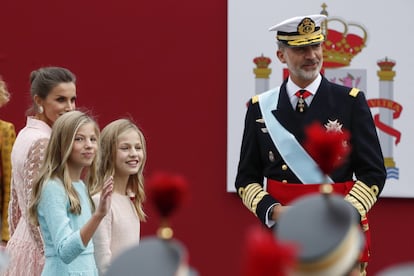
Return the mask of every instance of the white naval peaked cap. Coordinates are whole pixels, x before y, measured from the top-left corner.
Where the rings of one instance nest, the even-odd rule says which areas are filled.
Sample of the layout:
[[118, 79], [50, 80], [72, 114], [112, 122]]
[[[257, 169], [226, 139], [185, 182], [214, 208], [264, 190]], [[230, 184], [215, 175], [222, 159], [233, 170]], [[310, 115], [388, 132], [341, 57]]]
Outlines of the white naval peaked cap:
[[313, 14], [315, 15], [300, 16], [294, 17], [286, 20], [280, 23], [269, 28], [269, 31], [278, 31], [276, 36], [277, 40], [283, 42], [287, 46], [292, 47], [296, 47], [307, 46], [317, 44], [322, 42], [326, 39], [323, 33], [322, 34], [321, 23], [328, 18], [322, 14]]

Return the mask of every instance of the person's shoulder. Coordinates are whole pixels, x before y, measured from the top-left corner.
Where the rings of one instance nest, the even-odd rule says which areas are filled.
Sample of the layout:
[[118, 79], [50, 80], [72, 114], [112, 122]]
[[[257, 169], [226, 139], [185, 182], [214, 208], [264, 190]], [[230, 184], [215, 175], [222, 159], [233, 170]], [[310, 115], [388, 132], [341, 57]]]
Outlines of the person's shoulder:
[[46, 131], [43, 131], [35, 128], [27, 127], [27, 126], [22, 129], [19, 132], [16, 139], [17, 139], [18, 143], [26, 144], [28, 145], [32, 145], [37, 141], [40, 139], [49, 139], [50, 137], [50, 133]]
[[360, 91], [358, 88], [351, 88], [348, 94], [350, 96], [356, 98], [358, 95]]
[[279, 87], [278, 87], [271, 89], [260, 93], [253, 96], [251, 98], [248, 103], [248, 104], [252, 104], [253, 105], [259, 103], [260, 96], [264, 94], [268, 94], [277, 93], [279, 91]]
[[42, 188], [41, 196], [41, 200], [40, 201], [39, 206], [43, 206], [45, 208], [50, 208], [50, 206], [53, 206], [57, 204], [57, 202], [66, 202], [67, 198], [67, 197], [63, 184], [60, 180], [56, 179], [47, 179]]
[[0, 129], [9, 130], [7, 129], [12, 129], [14, 132], [14, 124], [10, 122], [2, 120], [0, 120]]
[[[16, 136], [14, 125], [11, 123], [6, 121], [0, 120], [0, 137], [5, 140], [10, 140], [14, 141]], [[12, 142], [8, 145], [12, 146]]]
[[259, 101], [259, 95], [253, 95], [255, 96], [251, 97], [250, 102], [252, 104], [257, 104]]
[[259, 102], [259, 96], [257, 95], [255, 95], [251, 97], [246, 103], [247, 104], [245, 104], [248, 109], [251, 109], [251, 107], [257, 105]]
[[43, 191], [46, 192], [53, 192], [64, 191], [64, 189], [62, 181], [56, 178], [52, 178], [54, 179], [50, 179], [46, 180], [46, 181], [43, 187]]
[[360, 94], [358, 93], [362, 92], [361, 90], [355, 87], [349, 87], [335, 83], [331, 82], [329, 82], [330, 87], [331, 85], [332, 90], [347, 96], [350, 97], [355, 98]]

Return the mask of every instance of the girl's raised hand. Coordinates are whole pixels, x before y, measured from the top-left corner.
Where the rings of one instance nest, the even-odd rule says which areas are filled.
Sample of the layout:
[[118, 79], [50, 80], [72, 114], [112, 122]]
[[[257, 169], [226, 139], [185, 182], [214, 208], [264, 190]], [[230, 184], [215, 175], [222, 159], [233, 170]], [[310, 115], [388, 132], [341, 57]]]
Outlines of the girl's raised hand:
[[113, 190], [113, 177], [111, 176], [105, 180], [101, 194], [100, 198], [99, 205], [96, 210], [97, 214], [102, 215], [102, 217], [105, 216], [110, 208], [111, 204], [111, 197]]

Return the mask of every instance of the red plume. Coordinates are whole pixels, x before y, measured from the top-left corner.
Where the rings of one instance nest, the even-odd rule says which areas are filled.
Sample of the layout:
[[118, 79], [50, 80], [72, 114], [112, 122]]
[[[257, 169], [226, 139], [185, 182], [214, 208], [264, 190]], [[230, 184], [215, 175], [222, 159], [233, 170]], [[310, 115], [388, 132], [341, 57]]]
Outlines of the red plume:
[[348, 131], [339, 129], [328, 131], [318, 123], [314, 123], [305, 130], [306, 134], [306, 139], [304, 145], [305, 148], [309, 154], [317, 163], [324, 174], [328, 175], [345, 161], [350, 151], [350, 146], [348, 142], [349, 136], [350, 136]]
[[288, 271], [292, 269], [296, 263], [296, 258], [297, 250], [293, 245], [280, 243], [272, 234], [271, 230], [260, 227], [253, 227], [247, 232], [246, 247], [243, 264], [243, 276], [283, 276], [288, 275]]
[[146, 186], [148, 198], [154, 205], [157, 210], [163, 218], [169, 217], [176, 209], [182, 205], [183, 201], [187, 198], [188, 194], [188, 184], [185, 178], [180, 175], [163, 172], [157, 172], [150, 177], [146, 182]]

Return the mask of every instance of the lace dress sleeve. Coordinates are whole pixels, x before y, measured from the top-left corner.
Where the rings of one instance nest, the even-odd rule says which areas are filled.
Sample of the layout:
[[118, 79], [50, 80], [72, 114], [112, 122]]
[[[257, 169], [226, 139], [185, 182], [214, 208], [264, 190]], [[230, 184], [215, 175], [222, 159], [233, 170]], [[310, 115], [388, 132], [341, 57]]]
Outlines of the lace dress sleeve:
[[[33, 183], [36, 178], [38, 174], [43, 161], [46, 148], [49, 140], [46, 137], [35, 142], [30, 149], [28, 154], [28, 158], [25, 162], [23, 171], [25, 192], [24, 195], [25, 196], [24, 201], [26, 209], [28, 208], [31, 200], [31, 195], [32, 191]], [[38, 226], [33, 225], [29, 222], [30, 232], [39, 250], [43, 251], [43, 242], [40, 231]]]
[[11, 237], [13, 235], [18, 223], [21, 216], [21, 211], [18, 204], [17, 193], [13, 186], [15, 185], [11, 185], [11, 191], [10, 200], [8, 208], [8, 216], [9, 232]]

